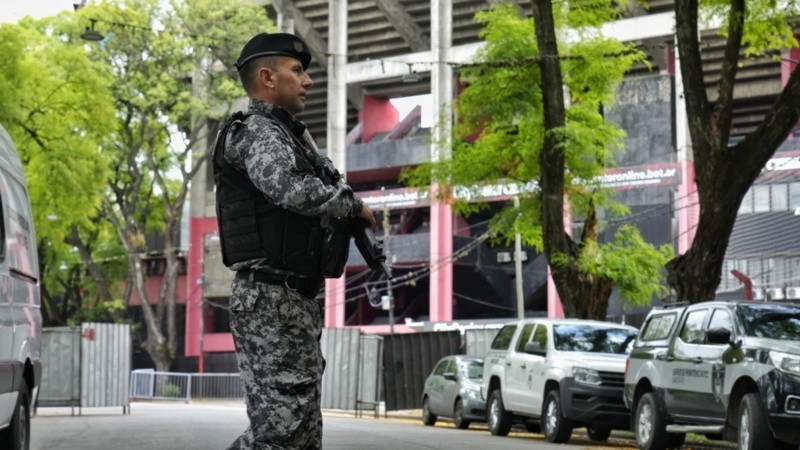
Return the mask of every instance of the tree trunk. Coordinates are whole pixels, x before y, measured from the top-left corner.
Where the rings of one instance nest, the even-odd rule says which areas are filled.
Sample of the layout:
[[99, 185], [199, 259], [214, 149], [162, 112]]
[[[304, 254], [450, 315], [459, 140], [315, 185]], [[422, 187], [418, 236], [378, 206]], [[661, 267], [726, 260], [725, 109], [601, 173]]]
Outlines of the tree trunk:
[[614, 285], [609, 279], [589, 276], [571, 267], [566, 276], [572, 281], [564, 283], [560, 283], [559, 292], [562, 296], [565, 316], [577, 318], [605, 321], [610, 296]]
[[667, 263], [667, 282], [675, 291], [677, 300], [695, 302], [713, 299], [717, 288], [721, 280], [723, 262], [732, 229], [735, 222], [736, 208], [732, 212], [723, 216], [710, 214], [701, 214], [694, 243], [688, 251]]
[[[113, 297], [108, 282], [108, 278], [104, 275], [102, 271], [91, 255], [91, 250], [79, 235], [77, 226], [73, 226], [71, 230], [71, 235], [65, 238], [65, 242], [77, 248], [81, 258], [97, 288], [98, 295], [101, 302], [113, 302]], [[124, 312], [116, 309], [110, 309], [109, 313], [113, 322], [117, 323], [122, 321], [125, 317]]]
[[169, 354], [174, 354], [175, 349], [170, 349], [167, 341], [162, 330], [162, 326], [163, 322], [158, 318], [149, 302], [149, 298], [145, 290], [145, 282], [142, 267], [142, 262], [139, 256], [134, 253], [129, 253], [129, 258], [133, 260], [129, 265], [129, 275], [133, 281], [134, 287], [138, 295], [147, 333], [147, 337], [144, 346], [159, 371], [168, 371], [172, 359]]
[[745, 2], [741, 0], [731, 0], [726, 49], [721, 71], [718, 98], [713, 114], [708, 100], [698, 39], [698, 0], [676, 0], [676, 29], [690, 135], [692, 143], [700, 211], [696, 233], [690, 249], [667, 264], [667, 283], [674, 289], [678, 301], [694, 302], [713, 299], [721, 279], [724, 258], [742, 199], [763, 168], [800, 118], [800, 71], [794, 70], [780, 95], [757, 128], [734, 146], [728, 146], [733, 103], [733, 87], [741, 45]]
[[[590, 276], [579, 271], [577, 262], [580, 256], [581, 248], [565, 233], [564, 216], [564, 185], [565, 157], [563, 147], [563, 136], [558, 131], [565, 126], [565, 111], [563, 81], [555, 33], [551, 1], [533, 1], [533, 12], [542, 78], [542, 89], [545, 134], [540, 155], [541, 175], [540, 179], [544, 251], [550, 265], [553, 279], [567, 317], [604, 320], [613, 284], [607, 279]], [[596, 238], [596, 219], [591, 211], [584, 230], [584, 239]]]

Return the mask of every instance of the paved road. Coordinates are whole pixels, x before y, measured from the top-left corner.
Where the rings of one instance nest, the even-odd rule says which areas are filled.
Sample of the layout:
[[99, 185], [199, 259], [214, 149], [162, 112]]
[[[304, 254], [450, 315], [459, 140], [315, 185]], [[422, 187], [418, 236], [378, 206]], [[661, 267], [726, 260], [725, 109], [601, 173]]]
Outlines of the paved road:
[[[114, 449], [161, 450], [218, 450], [226, 448], [245, 428], [247, 419], [243, 405], [234, 403], [222, 404], [143, 403], [137, 402], [131, 405], [131, 415], [122, 415], [122, 408], [84, 408], [79, 415], [72, 416], [70, 408], [40, 408], [32, 422], [32, 435], [31, 450], [110, 450]], [[405, 418], [376, 419], [369, 415], [357, 419], [350, 413], [324, 412], [323, 446], [327, 450], [345, 449], [350, 450], [409, 450], [413, 449], [458, 450], [481, 448], [524, 449], [528, 450], [532, 447], [545, 450], [631, 448], [633, 443], [629, 440], [613, 435], [609, 443], [602, 445], [590, 442], [580, 430], [575, 432], [569, 446], [547, 444], [542, 436], [524, 432], [514, 432], [508, 437], [491, 436], [483, 424], [474, 425], [468, 430], [457, 430], [443, 419], [434, 427], [425, 427], [417, 417]]]
[[129, 415], [122, 415], [122, 407], [110, 408], [83, 408], [80, 415], [71, 416], [71, 408], [39, 408], [31, 423], [31, 450], [102, 450], [123, 449], [182, 450], [225, 449], [246, 426], [246, 416], [243, 406], [223, 405], [132, 403]]

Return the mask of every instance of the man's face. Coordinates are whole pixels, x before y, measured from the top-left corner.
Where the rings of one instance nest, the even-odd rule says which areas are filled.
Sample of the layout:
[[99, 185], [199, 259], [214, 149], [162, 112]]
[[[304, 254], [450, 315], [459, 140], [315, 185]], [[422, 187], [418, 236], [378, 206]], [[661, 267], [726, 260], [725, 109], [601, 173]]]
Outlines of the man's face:
[[278, 58], [277, 70], [273, 71], [274, 93], [273, 104], [282, 107], [293, 115], [298, 114], [304, 110], [307, 92], [313, 85], [312, 80], [303, 68], [302, 64], [299, 60], [289, 57], [282, 56]]

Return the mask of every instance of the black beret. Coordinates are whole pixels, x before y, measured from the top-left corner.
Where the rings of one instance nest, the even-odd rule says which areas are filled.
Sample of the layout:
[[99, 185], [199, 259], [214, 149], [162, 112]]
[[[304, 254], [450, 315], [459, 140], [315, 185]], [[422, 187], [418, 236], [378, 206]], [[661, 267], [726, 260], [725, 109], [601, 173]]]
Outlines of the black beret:
[[260, 33], [252, 38], [243, 48], [240, 56], [236, 64], [237, 69], [241, 70], [245, 64], [255, 58], [273, 55], [279, 55], [291, 57], [299, 60], [306, 71], [311, 60], [311, 55], [307, 45], [298, 37], [292, 34], [286, 33]]

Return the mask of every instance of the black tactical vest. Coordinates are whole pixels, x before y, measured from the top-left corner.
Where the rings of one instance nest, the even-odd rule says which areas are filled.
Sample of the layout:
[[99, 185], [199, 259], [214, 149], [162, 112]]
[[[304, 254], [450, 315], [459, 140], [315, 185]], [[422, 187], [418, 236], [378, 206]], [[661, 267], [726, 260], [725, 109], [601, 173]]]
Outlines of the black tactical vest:
[[[255, 111], [246, 113], [236, 112], [226, 119], [218, 134], [212, 159], [216, 189], [216, 209], [223, 263], [229, 267], [236, 263], [265, 258], [273, 268], [316, 279], [322, 277], [320, 268], [325, 230], [321, 225], [319, 217], [305, 216], [279, 207], [273, 204], [259, 191], [246, 174], [229, 165], [224, 156], [225, 140], [231, 125], [253, 114], [258, 114], [277, 121], [276, 117]], [[314, 163], [296, 144], [293, 148], [298, 160], [306, 160], [313, 167]]]

